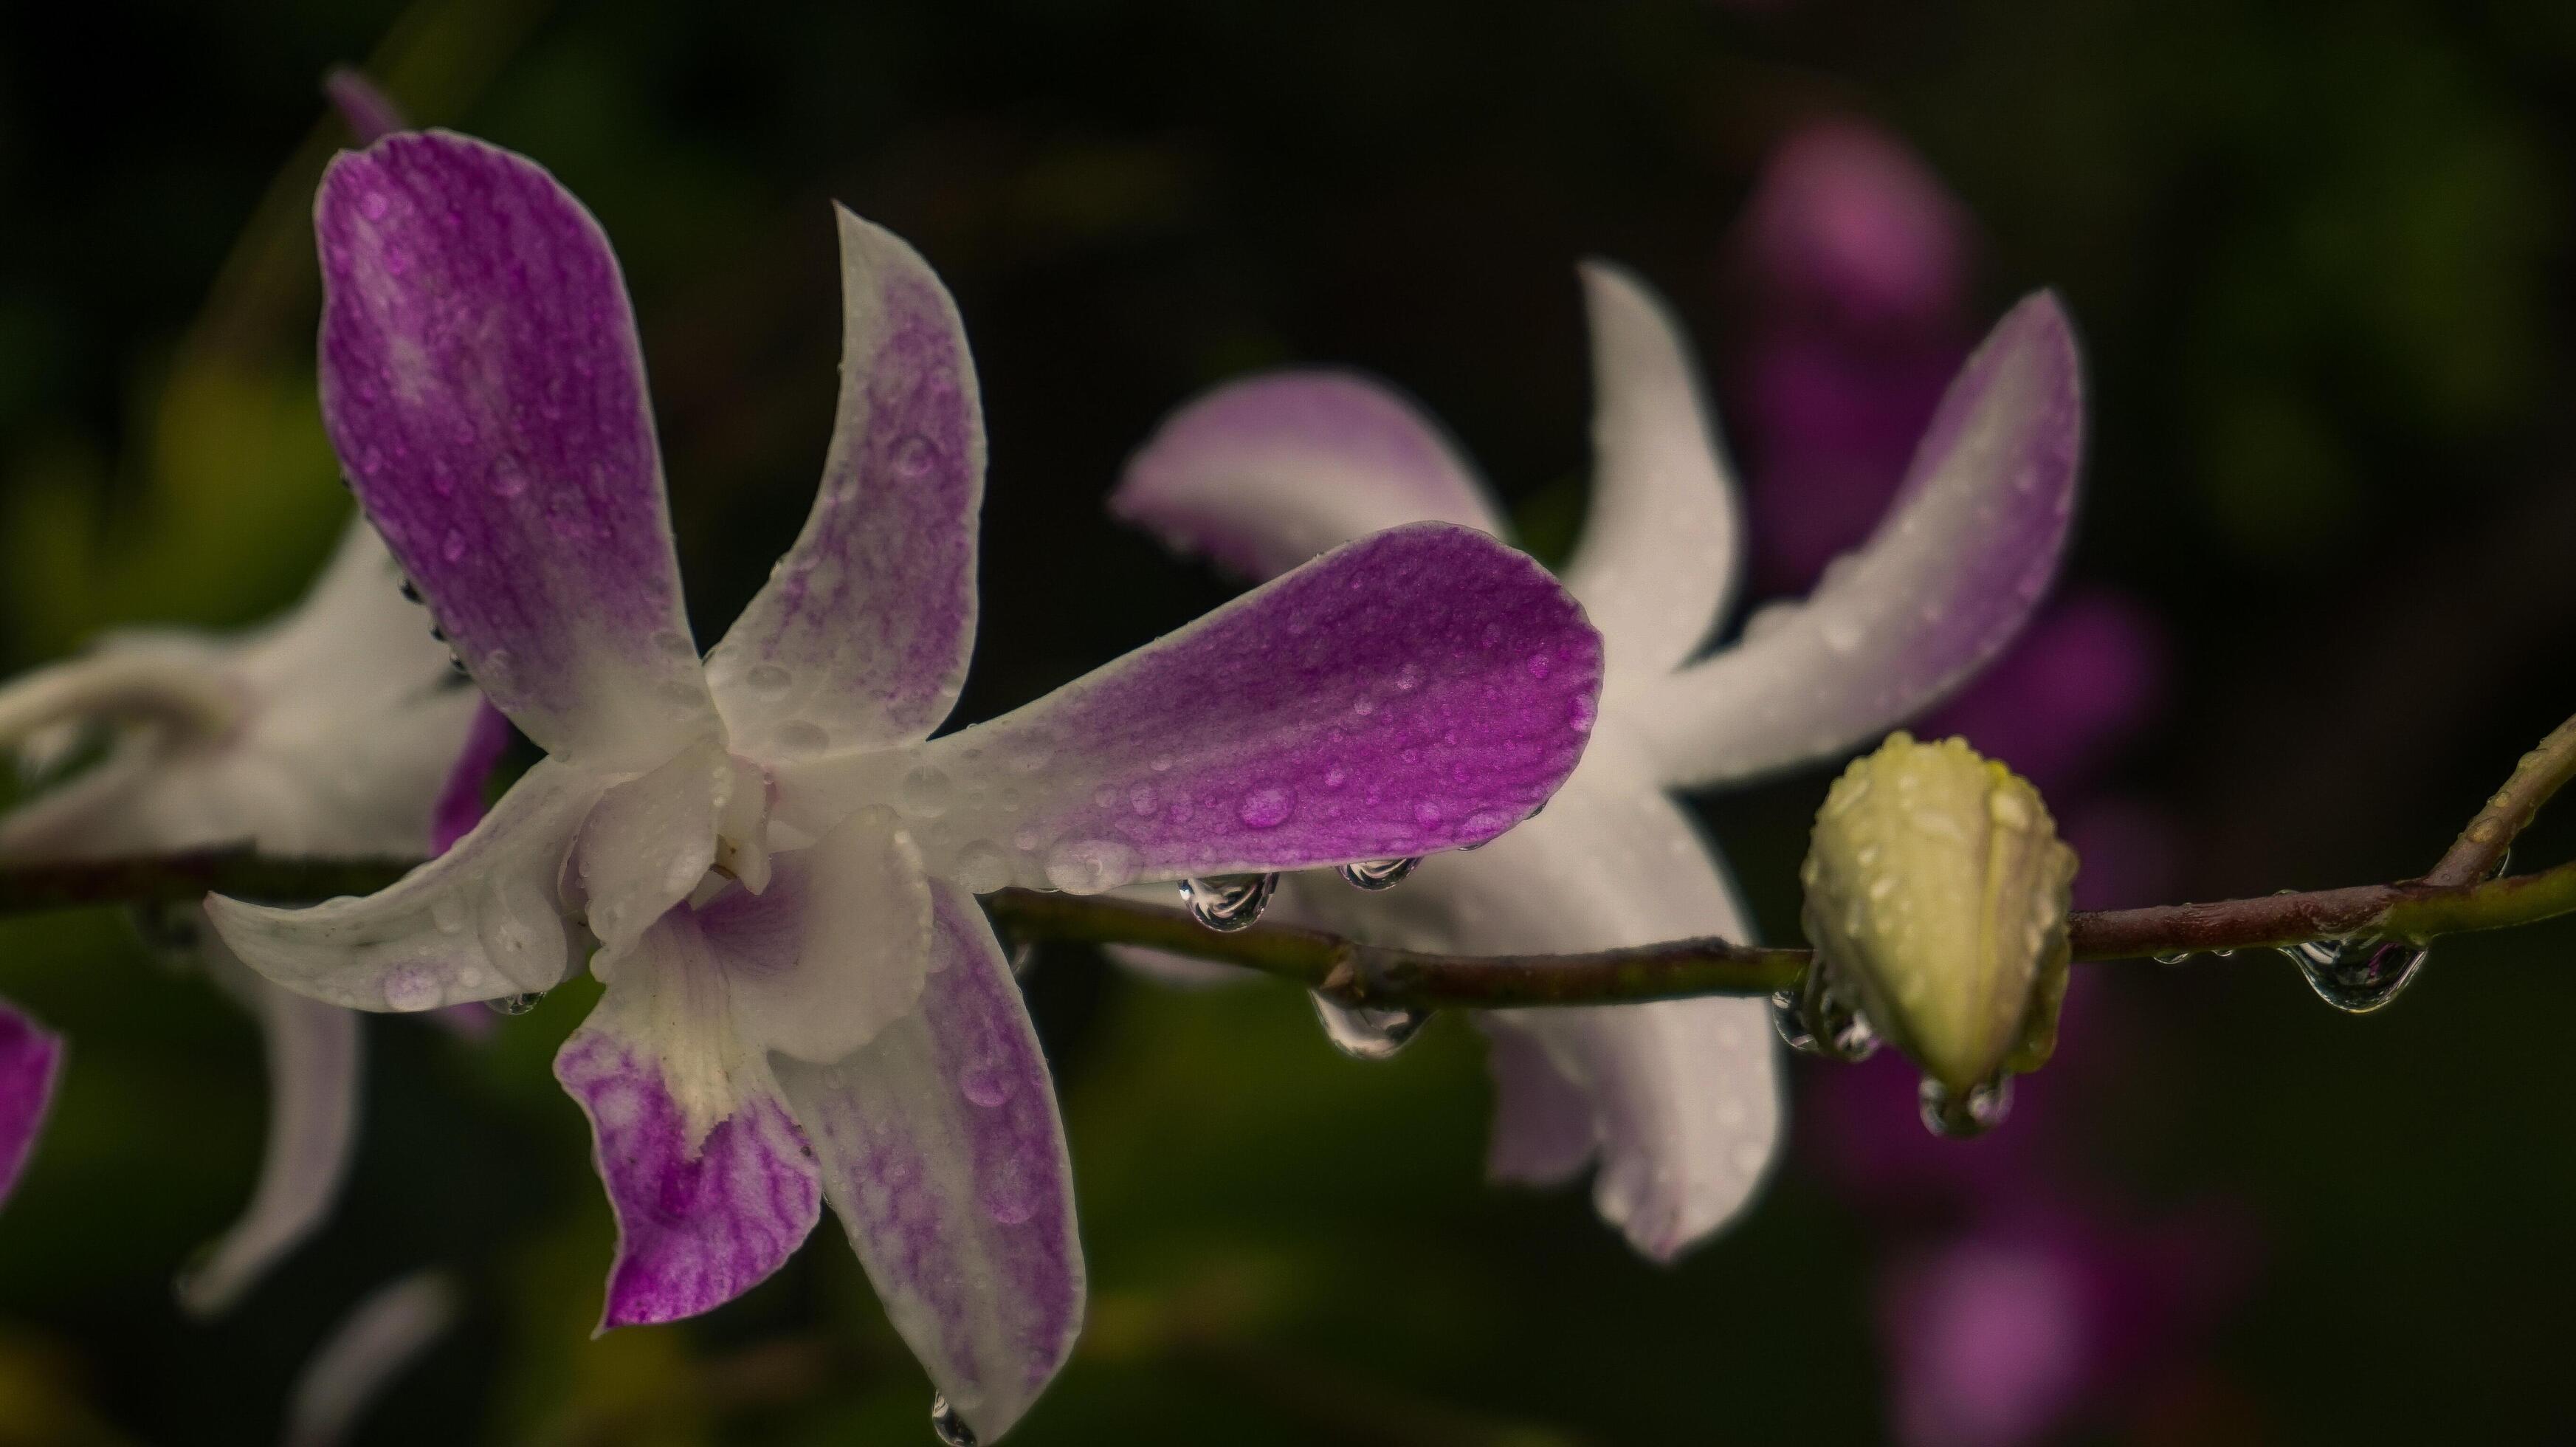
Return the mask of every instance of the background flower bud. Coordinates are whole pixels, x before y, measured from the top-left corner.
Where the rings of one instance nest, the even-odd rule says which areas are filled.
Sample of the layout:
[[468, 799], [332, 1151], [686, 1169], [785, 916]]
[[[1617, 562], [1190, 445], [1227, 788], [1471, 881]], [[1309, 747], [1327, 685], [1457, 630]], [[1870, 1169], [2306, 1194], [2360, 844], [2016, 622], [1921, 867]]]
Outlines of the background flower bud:
[[1954, 738], [1929, 745], [1897, 732], [1877, 752], [1854, 761], [1832, 787], [1817, 820], [1803, 869], [1805, 931], [1832, 977], [1857, 996], [1874, 1028], [1945, 1087], [1963, 1094], [2005, 1070], [2032, 1070], [2045, 1061], [2053, 1042], [2068, 956], [2066, 928], [2076, 862], [2033, 785]]

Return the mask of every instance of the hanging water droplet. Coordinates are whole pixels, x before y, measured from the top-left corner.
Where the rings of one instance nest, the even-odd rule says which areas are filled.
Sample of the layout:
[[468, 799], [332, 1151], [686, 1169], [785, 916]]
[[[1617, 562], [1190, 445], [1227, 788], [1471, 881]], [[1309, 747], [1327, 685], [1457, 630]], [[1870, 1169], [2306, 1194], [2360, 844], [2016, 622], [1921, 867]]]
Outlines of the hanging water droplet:
[[543, 998], [543, 992], [527, 992], [496, 997], [485, 1002], [490, 1010], [500, 1015], [514, 1017], [524, 1015], [532, 1011]]
[[2511, 863], [2511, 848], [2500, 851], [2494, 864], [2485, 874], [2484, 879], [2491, 880], [2505, 877], [2509, 871]]
[[1330, 1042], [1347, 1055], [1365, 1061], [1381, 1061], [1393, 1057], [1412, 1041], [1431, 1017], [1429, 1010], [1356, 1008], [1340, 1004], [1320, 994], [1311, 994], [1319, 1021]]
[[1881, 1045], [1873, 1027], [1858, 1007], [1834, 982], [1831, 970], [1819, 959], [1807, 967], [1796, 986], [1775, 992], [1772, 998], [1774, 1026], [1784, 1043], [1800, 1053], [1851, 1062], [1865, 1060]]
[[1184, 879], [1179, 887], [1196, 923], [1215, 932], [1240, 931], [1256, 923], [1274, 895], [1279, 876], [1274, 873]]
[[948, 1447], [980, 1447], [980, 1439], [942, 1395], [934, 1397], [931, 1410], [931, 1424], [939, 1440]]
[[2185, 963], [2190, 959], [2192, 951], [2179, 950], [2153, 955], [2154, 962], [2169, 966], [2177, 966]]
[[2430, 952], [2427, 947], [2407, 941], [2365, 938], [2343, 941], [2309, 941], [2281, 949], [2299, 966], [2304, 977], [2320, 998], [2338, 1010], [2352, 1014], [2366, 1014], [2387, 1006], [2411, 983]]
[[1939, 1081], [1927, 1076], [1921, 1083], [1918, 1098], [1923, 1124], [1935, 1135], [1959, 1140], [1983, 1135], [2001, 1123], [2009, 1111], [2013, 1082], [2009, 1072], [2001, 1072], [1971, 1089], [1963, 1096], [1956, 1096]]
[[416, 605], [424, 603], [423, 596], [414, 581], [405, 576], [400, 583], [400, 593], [405, 600]]
[[1342, 866], [1339, 872], [1347, 883], [1362, 890], [1375, 892], [1390, 889], [1407, 877], [1422, 862], [1417, 856], [1381, 860], [1355, 862]]

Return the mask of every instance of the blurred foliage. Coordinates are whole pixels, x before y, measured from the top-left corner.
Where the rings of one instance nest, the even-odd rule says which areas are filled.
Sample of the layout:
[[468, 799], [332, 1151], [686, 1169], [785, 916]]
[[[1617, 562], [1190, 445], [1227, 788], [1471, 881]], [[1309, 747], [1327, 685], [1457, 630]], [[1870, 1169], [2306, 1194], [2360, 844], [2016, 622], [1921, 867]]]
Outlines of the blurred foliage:
[[[1724, 385], [1735, 295], [1718, 260], [1753, 167], [1802, 118], [1859, 111], [1907, 134], [1981, 219], [1993, 299], [2058, 284], [2088, 336], [2099, 414], [2079, 566], [2158, 605], [2183, 640], [2183, 694], [2132, 780], [2186, 811], [2196, 895], [2412, 874], [2571, 699], [2531, 665], [2574, 642], [2569, 162], [2576, 157], [2576, 10], [2556, 0], [2040, 4], [1999, 0], [1207, 6], [1148, 0], [707, 9], [669, 2], [116, 1], [0, 10], [0, 661], [19, 668], [137, 619], [240, 624], [294, 596], [343, 514], [311, 397], [309, 187], [336, 135], [315, 94], [325, 65], [370, 57], [404, 105], [538, 156], [603, 218], [637, 297], [701, 636], [714, 637], [798, 527], [827, 432], [838, 318], [826, 197], [912, 237], [959, 293], [981, 364], [992, 439], [984, 637], [961, 717], [1017, 704], [1210, 605], [1226, 588], [1110, 525], [1098, 506], [1128, 448], [1196, 387], [1274, 361], [1351, 361], [1398, 379], [1446, 418], [1549, 548], [1576, 517], [1587, 401], [1571, 261], [1616, 255], [1672, 294]], [[1667, 1272], [1636, 1261], [1571, 1193], [1492, 1192], [1479, 1183], [1486, 1092], [1474, 1033], [1453, 1021], [1379, 1068], [1333, 1056], [1290, 991], [1162, 993], [1059, 950], [1028, 983], [1065, 1095], [1093, 1273], [1093, 1328], [1017, 1442], [1479, 1444], [1865, 1440], [1880, 1431], [1869, 1237], [1794, 1161], [1742, 1228]], [[386, 1277], [441, 1261], [474, 1285], [474, 1318], [389, 1395], [370, 1441], [653, 1444], [926, 1441], [927, 1391], [830, 1224], [779, 1279], [705, 1321], [589, 1340], [611, 1236], [578, 1116], [545, 1067], [589, 999], [570, 987], [481, 1047], [407, 1020], [374, 1020], [366, 1144], [339, 1221], [221, 1324], [180, 1320], [167, 1280], [246, 1195], [265, 1107], [253, 1033], [203, 982], [154, 967], [113, 916], [0, 922], [0, 987], [73, 1038], [59, 1114], [0, 1230], [0, 1443], [269, 1441], [288, 1382], [338, 1315]], [[2116, 1442], [2550, 1440], [2573, 1434], [2554, 1272], [2576, 1204], [2576, 1166], [2549, 1136], [2569, 1089], [2532, 1025], [2576, 1009], [2565, 928], [2447, 946], [2399, 1010], [2334, 1019], [2282, 968], [2123, 969], [2103, 982], [2144, 1074], [2095, 1094], [2093, 1154], [2138, 1200], [2237, 1199], [2269, 1243], [2259, 1287], [2189, 1387], [2101, 1427]], [[1708, 811], [1772, 937], [1794, 936], [1794, 866], [1822, 775], [1711, 801]], [[2576, 849], [2558, 818], [2525, 857]]]

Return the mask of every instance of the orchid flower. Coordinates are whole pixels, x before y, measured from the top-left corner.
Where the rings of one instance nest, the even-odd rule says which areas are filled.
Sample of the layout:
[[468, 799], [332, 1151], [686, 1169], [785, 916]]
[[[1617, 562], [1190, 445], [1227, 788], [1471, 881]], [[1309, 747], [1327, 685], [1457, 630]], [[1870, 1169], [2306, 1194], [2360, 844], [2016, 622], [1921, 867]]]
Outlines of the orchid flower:
[[[1862, 745], [1940, 698], [1995, 655], [2025, 619], [2057, 566], [2074, 504], [2081, 425], [2080, 379], [2071, 330], [2054, 296], [2035, 295], [2006, 316], [1952, 384], [1916, 453], [1904, 494], [1869, 543], [1837, 562], [1810, 598], [1757, 611], [1737, 644], [1699, 656], [1734, 587], [1740, 543], [1736, 498], [1678, 324], [1635, 277], [1598, 262], [1583, 267], [1597, 388], [1595, 481], [1588, 524], [1564, 577], [1608, 643], [1608, 672], [1591, 749], [1544, 816], [1477, 853], [1431, 860], [1393, 893], [1362, 893], [1313, 876], [1282, 882], [1285, 916], [1385, 944], [1474, 954], [1594, 950], [1700, 935], [1747, 939], [1747, 917], [1716, 851], [1667, 792], [1737, 782]], [[1668, 1261], [1727, 1221], [1750, 1197], [1774, 1156], [1781, 1112], [1774, 1032], [1761, 1000], [1705, 999], [1482, 1014], [1498, 1098], [1489, 1167], [1496, 1179], [1537, 1184], [1567, 1181], [1597, 1158], [1596, 1205], [1646, 1256]], [[1429, 517], [1504, 534], [1504, 520], [1438, 426], [1386, 387], [1348, 373], [1292, 370], [1228, 384], [1170, 417], [1132, 461], [1112, 507], [1170, 541], [1250, 576], [1267, 576], [1351, 535]]]
[[0, 1204], [11, 1194], [40, 1132], [60, 1074], [63, 1050], [60, 1037], [48, 1032], [8, 1002], [0, 999]]
[[556, 1076], [586, 1112], [620, 1233], [601, 1324], [659, 1323], [712, 1309], [771, 1274], [832, 1205], [891, 1316], [939, 1389], [943, 1432], [989, 1440], [1011, 1426], [1065, 1358], [1081, 1319], [1082, 1277], [1066, 1148], [1049, 1075], [1005, 957], [973, 895], [1013, 885], [1099, 892], [1135, 881], [1319, 866], [1482, 844], [1539, 808], [1577, 762], [1593, 721], [1601, 645], [1573, 599], [1534, 563], [1470, 529], [1422, 525], [1358, 542], [1011, 714], [931, 740], [960, 691], [976, 626], [976, 530], [985, 456], [977, 383], [954, 302], [924, 260], [892, 234], [841, 210], [844, 358], [835, 432], [807, 527], [726, 637], [702, 661], [686, 619], [636, 331], [613, 252], [589, 212], [534, 162], [462, 136], [397, 134], [333, 162], [316, 205], [326, 295], [320, 360], [326, 424], [356, 492], [489, 698], [548, 753], [456, 847], [379, 894], [293, 911], [213, 899], [216, 928], [253, 968], [319, 1000], [403, 1012], [548, 990], [588, 961], [605, 993], [556, 1058]]
[[[479, 703], [418, 609], [400, 595], [401, 577], [373, 529], [353, 520], [309, 596], [283, 619], [233, 637], [157, 629], [112, 635], [89, 654], [31, 673], [0, 690], [0, 747], [39, 765], [98, 734], [106, 749], [100, 761], [0, 818], [0, 861], [29, 862], [108, 858], [242, 844], [283, 856], [415, 856], [434, 843], [436, 815], [476, 806], [488, 759], [458, 767]], [[181, 1301], [198, 1313], [219, 1312], [325, 1220], [353, 1152], [362, 1053], [358, 1018], [259, 980], [204, 930], [194, 909], [172, 922], [177, 939], [258, 1022], [265, 1039], [274, 1107], [261, 1175], [248, 1211], [180, 1281]]]

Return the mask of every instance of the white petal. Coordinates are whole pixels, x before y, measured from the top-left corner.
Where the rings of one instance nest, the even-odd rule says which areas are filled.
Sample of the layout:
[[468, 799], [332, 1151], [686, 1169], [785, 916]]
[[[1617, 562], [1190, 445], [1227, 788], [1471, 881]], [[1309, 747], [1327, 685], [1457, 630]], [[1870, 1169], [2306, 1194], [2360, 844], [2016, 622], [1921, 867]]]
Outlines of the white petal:
[[1866, 546], [1829, 566], [1815, 593], [1803, 604], [1754, 615], [1738, 645], [1652, 686], [1630, 711], [1667, 783], [1690, 787], [1733, 781], [1836, 753], [1870, 740], [1936, 702], [1996, 655], [2016, 633], [2046, 589], [2062, 553], [2074, 505], [2083, 432], [2082, 382], [2073, 333], [2055, 298], [2045, 292], [2027, 300], [2002, 320], [1950, 387], [1921, 445], [1898, 503]]
[[684, 750], [651, 771], [608, 787], [583, 820], [564, 878], [565, 892], [584, 906], [589, 927], [601, 942], [599, 973], [606, 980], [615, 963], [654, 922], [697, 889], [718, 856], [718, 826], [737, 788], [735, 763], [718, 742], [706, 741]]
[[478, 695], [449, 669], [445, 648], [429, 638], [426, 613], [400, 598], [398, 572], [370, 527], [354, 520], [319, 582], [297, 610], [266, 628], [232, 639], [160, 631], [114, 634], [90, 655], [29, 676], [0, 691], [0, 746], [34, 723], [94, 721], [119, 726], [122, 735], [109, 761], [0, 820], [0, 855], [27, 858], [94, 858], [244, 843], [280, 855], [415, 856], [426, 849], [437, 796], [471, 726]]
[[545, 759], [514, 785], [479, 826], [452, 849], [376, 895], [331, 901], [304, 909], [271, 908], [210, 895], [207, 914], [226, 944], [250, 967], [287, 988], [326, 1002], [367, 1010], [415, 1011], [551, 988], [582, 961], [555, 887], [576, 829], [605, 787], [596, 776]]
[[1234, 381], [1197, 398], [1166, 419], [1130, 462], [1109, 506], [1116, 515], [1150, 529], [1176, 550], [1202, 554], [1253, 580], [1265, 580], [1366, 534], [1419, 521], [1448, 521], [1503, 537], [1508, 530], [1470, 465], [1439, 425], [1410, 399], [1373, 377], [1333, 370], [1285, 370]]
[[[1384, 943], [1473, 954], [1606, 949], [1699, 935], [1749, 939], [1745, 918], [1711, 846], [1652, 781], [1634, 747], [1606, 717], [1584, 762], [1541, 814], [1476, 852], [1433, 856], [1400, 886], [1382, 895], [1363, 894], [1325, 876], [1295, 878], [1290, 917]], [[1745, 1206], [1765, 1175], [1779, 1132], [1779, 1084], [1766, 1001], [1729, 998], [1498, 1013], [1492, 1019], [1540, 1046], [1565, 1083], [1585, 1095], [1601, 1164], [1594, 1191], [1601, 1212], [1650, 1257], [1669, 1259], [1723, 1225]], [[1508, 1179], [1542, 1179], [1571, 1169], [1557, 1092], [1540, 1090], [1505, 1098], [1496, 1122], [1495, 1171]]]
[[[795, 946], [792, 952], [756, 944], [778, 911], [753, 911], [745, 892], [733, 891], [696, 912], [701, 929], [728, 953], [728, 988], [738, 1030], [759, 1046], [806, 1062], [827, 1063], [845, 1058], [913, 1009], [920, 995], [932, 936], [931, 889], [911, 840], [863, 811], [808, 848], [776, 856], [777, 874], [768, 896], [783, 895], [794, 911]], [[732, 928], [735, 910], [745, 916], [745, 929]]]
[[451, 1328], [461, 1310], [460, 1293], [454, 1281], [439, 1271], [420, 1271], [385, 1284], [360, 1302], [305, 1364], [290, 1395], [283, 1447], [339, 1447], [385, 1387]]
[[820, 1066], [773, 1057], [778, 1079], [822, 1168], [824, 1189], [892, 1320], [950, 1406], [987, 1443], [1011, 1428], [1069, 1355], [1083, 1317], [1084, 1272], [1066, 1146], [1050, 1075], [1008, 964], [973, 896], [943, 882], [936, 887], [936, 936], [919, 1009], [844, 1060]]
[[204, 954], [211, 977], [254, 1016], [265, 1041], [270, 1092], [270, 1121], [258, 1184], [243, 1217], [180, 1280], [181, 1305], [201, 1318], [227, 1311], [268, 1269], [324, 1226], [343, 1186], [353, 1153], [362, 1074], [363, 1042], [360, 1018], [351, 1010], [310, 1000], [272, 984], [249, 971], [217, 941], [208, 942]]
[[1696, 654], [1731, 597], [1741, 553], [1740, 503], [1682, 329], [1663, 303], [1633, 273], [1593, 260], [1581, 268], [1591, 327], [1596, 396], [1594, 423], [1595, 468], [1589, 517], [1564, 577], [1608, 645], [1609, 697], [1663, 674]]
[[900, 237], [836, 207], [841, 241], [844, 333], [837, 421], [816, 502], [796, 544], [707, 661], [708, 677], [737, 747], [756, 755], [920, 741], [946, 716], [965, 678], [976, 626], [977, 515], [984, 487], [985, 445], [978, 384], [955, 303], [928, 264]]

